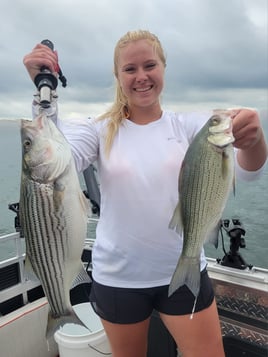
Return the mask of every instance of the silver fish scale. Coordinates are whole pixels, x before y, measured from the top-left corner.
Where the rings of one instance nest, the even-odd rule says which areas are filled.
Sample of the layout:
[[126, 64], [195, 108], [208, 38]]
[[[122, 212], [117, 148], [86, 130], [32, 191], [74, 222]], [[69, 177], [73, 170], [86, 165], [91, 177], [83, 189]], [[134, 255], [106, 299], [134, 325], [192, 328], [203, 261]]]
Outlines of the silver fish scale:
[[[180, 235], [183, 231], [183, 248], [169, 286], [169, 297], [181, 286], [186, 284], [197, 300], [197, 298], [200, 288], [200, 255], [202, 247], [205, 241], [210, 241], [217, 245], [219, 227], [222, 214], [227, 201], [232, 183], [234, 164], [232, 143], [234, 139], [230, 134], [229, 129], [231, 125], [231, 117], [222, 116], [224, 117], [214, 115], [207, 122], [195, 137], [187, 150], [180, 173], [179, 184], [179, 202], [176, 207], [170, 222], [169, 227], [176, 230]], [[195, 310], [195, 302], [192, 310]]]
[[45, 115], [41, 114], [32, 121], [21, 120], [22, 166], [20, 204], [20, 215], [22, 228], [26, 243], [26, 270], [34, 271], [40, 281], [49, 304], [50, 310], [48, 314], [47, 333], [47, 338], [51, 337], [59, 327], [66, 323], [72, 323], [83, 324], [73, 310], [70, 299], [70, 290], [75, 279], [82, 272], [84, 281], [88, 283], [89, 279], [83, 268], [81, 257], [87, 230], [87, 218], [90, 213], [88, 202], [81, 189], [70, 146], [63, 135], [52, 121]]
[[22, 186], [21, 201], [23, 216], [23, 222], [24, 236], [27, 237], [26, 242], [26, 251], [34, 271], [38, 277], [42, 282], [43, 287], [51, 308], [52, 315], [56, 317], [65, 314], [67, 309], [64, 293], [65, 290], [63, 285], [64, 261], [66, 255], [67, 239], [66, 223], [61, 206], [56, 211], [53, 199], [53, 193], [54, 189], [52, 184], [43, 184], [23, 178]]
[[184, 247], [184, 252], [186, 255], [199, 256], [201, 247], [207, 237], [208, 231], [218, 223], [223, 209], [223, 202], [227, 200], [232, 180], [233, 172], [232, 168], [233, 162], [232, 145], [225, 148], [225, 155], [228, 156], [228, 177], [222, 177], [222, 151], [216, 149], [206, 141], [206, 144], [199, 147], [198, 150], [189, 152], [187, 160], [191, 161], [191, 165], [184, 167], [184, 182], [181, 182], [181, 204], [183, 216], [184, 236], [187, 237]]

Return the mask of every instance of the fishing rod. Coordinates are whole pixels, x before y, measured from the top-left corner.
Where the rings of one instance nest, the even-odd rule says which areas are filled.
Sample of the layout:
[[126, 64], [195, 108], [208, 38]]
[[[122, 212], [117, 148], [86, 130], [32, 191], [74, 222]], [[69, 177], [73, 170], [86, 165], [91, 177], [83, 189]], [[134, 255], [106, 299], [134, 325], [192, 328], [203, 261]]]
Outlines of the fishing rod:
[[[40, 73], [35, 77], [34, 82], [39, 92], [40, 98], [40, 104], [43, 108], [47, 108], [50, 107], [51, 102], [52, 92], [53, 91], [57, 88], [58, 83], [58, 79], [57, 78], [46, 66], [42, 66], [40, 70]], [[67, 81], [61, 70], [60, 66], [58, 64], [58, 68], [57, 71], [59, 76], [59, 80], [62, 82], [62, 86], [65, 87], [67, 86]], [[51, 49], [53, 52], [54, 50], [54, 45], [50, 40], [46, 39], [42, 41], [41, 40], [41, 44], [45, 45]]]

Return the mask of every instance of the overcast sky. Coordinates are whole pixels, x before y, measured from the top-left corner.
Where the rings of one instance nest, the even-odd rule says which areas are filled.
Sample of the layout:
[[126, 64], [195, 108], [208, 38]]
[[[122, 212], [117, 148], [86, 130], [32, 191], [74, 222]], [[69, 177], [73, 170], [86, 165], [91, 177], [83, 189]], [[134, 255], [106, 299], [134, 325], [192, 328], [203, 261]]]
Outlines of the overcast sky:
[[47, 38], [53, 42], [59, 54], [59, 63], [68, 82], [66, 89], [58, 86], [60, 117], [92, 116], [102, 113], [113, 99], [114, 78], [112, 73], [113, 49], [118, 39], [128, 30], [139, 29], [147, 29], [156, 34], [162, 42], [167, 58], [166, 78], [162, 101], [163, 107], [180, 110], [193, 110], [206, 108], [227, 107], [239, 105], [264, 109], [268, 109], [268, 14], [268, 0], [113, 0], [0, 0], [0, 118], [13, 118], [30, 117], [32, 96], [35, 89], [27, 74], [22, 62], [23, 57], [40, 41]]

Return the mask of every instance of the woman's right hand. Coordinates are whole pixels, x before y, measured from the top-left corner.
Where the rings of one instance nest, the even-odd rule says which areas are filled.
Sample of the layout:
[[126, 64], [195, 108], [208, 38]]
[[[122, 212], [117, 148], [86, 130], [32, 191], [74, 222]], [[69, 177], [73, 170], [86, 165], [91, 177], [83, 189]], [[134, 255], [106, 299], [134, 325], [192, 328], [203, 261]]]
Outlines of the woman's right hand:
[[41, 69], [43, 66], [47, 67], [57, 78], [58, 72], [58, 56], [56, 51], [52, 51], [48, 46], [41, 44], [37, 44], [29, 54], [25, 55], [24, 59], [23, 57], [23, 62], [33, 82], [38, 72], [39, 74]]

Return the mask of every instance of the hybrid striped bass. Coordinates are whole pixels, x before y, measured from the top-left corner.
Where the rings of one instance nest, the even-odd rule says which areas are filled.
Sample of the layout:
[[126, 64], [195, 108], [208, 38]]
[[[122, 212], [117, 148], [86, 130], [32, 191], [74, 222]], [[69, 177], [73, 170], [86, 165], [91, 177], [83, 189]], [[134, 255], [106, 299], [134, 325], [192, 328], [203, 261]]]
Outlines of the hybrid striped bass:
[[82, 323], [75, 315], [70, 302], [70, 289], [75, 278], [83, 269], [81, 257], [87, 229], [88, 205], [86, 198], [81, 190], [69, 144], [53, 122], [43, 114], [33, 121], [22, 120], [21, 125], [22, 157], [22, 165], [20, 203], [20, 217], [26, 244], [26, 270], [30, 265], [41, 283], [51, 309], [48, 319], [47, 336], [51, 336], [59, 326], [67, 322]]
[[217, 244], [222, 213], [226, 204], [232, 186], [234, 175], [234, 165], [233, 144], [234, 138], [232, 134], [232, 120], [228, 111], [215, 111], [213, 115], [194, 138], [187, 151], [181, 169], [179, 180], [179, 201], [172, 218], [169, 227], [175, 229], [178, 233], [183, 234], [183, 249], [169, 287], [169, 297], [182, 285], [186, 284], [196, 298], [200, 288], [200, 256], [203, 245], [206, 240]]

